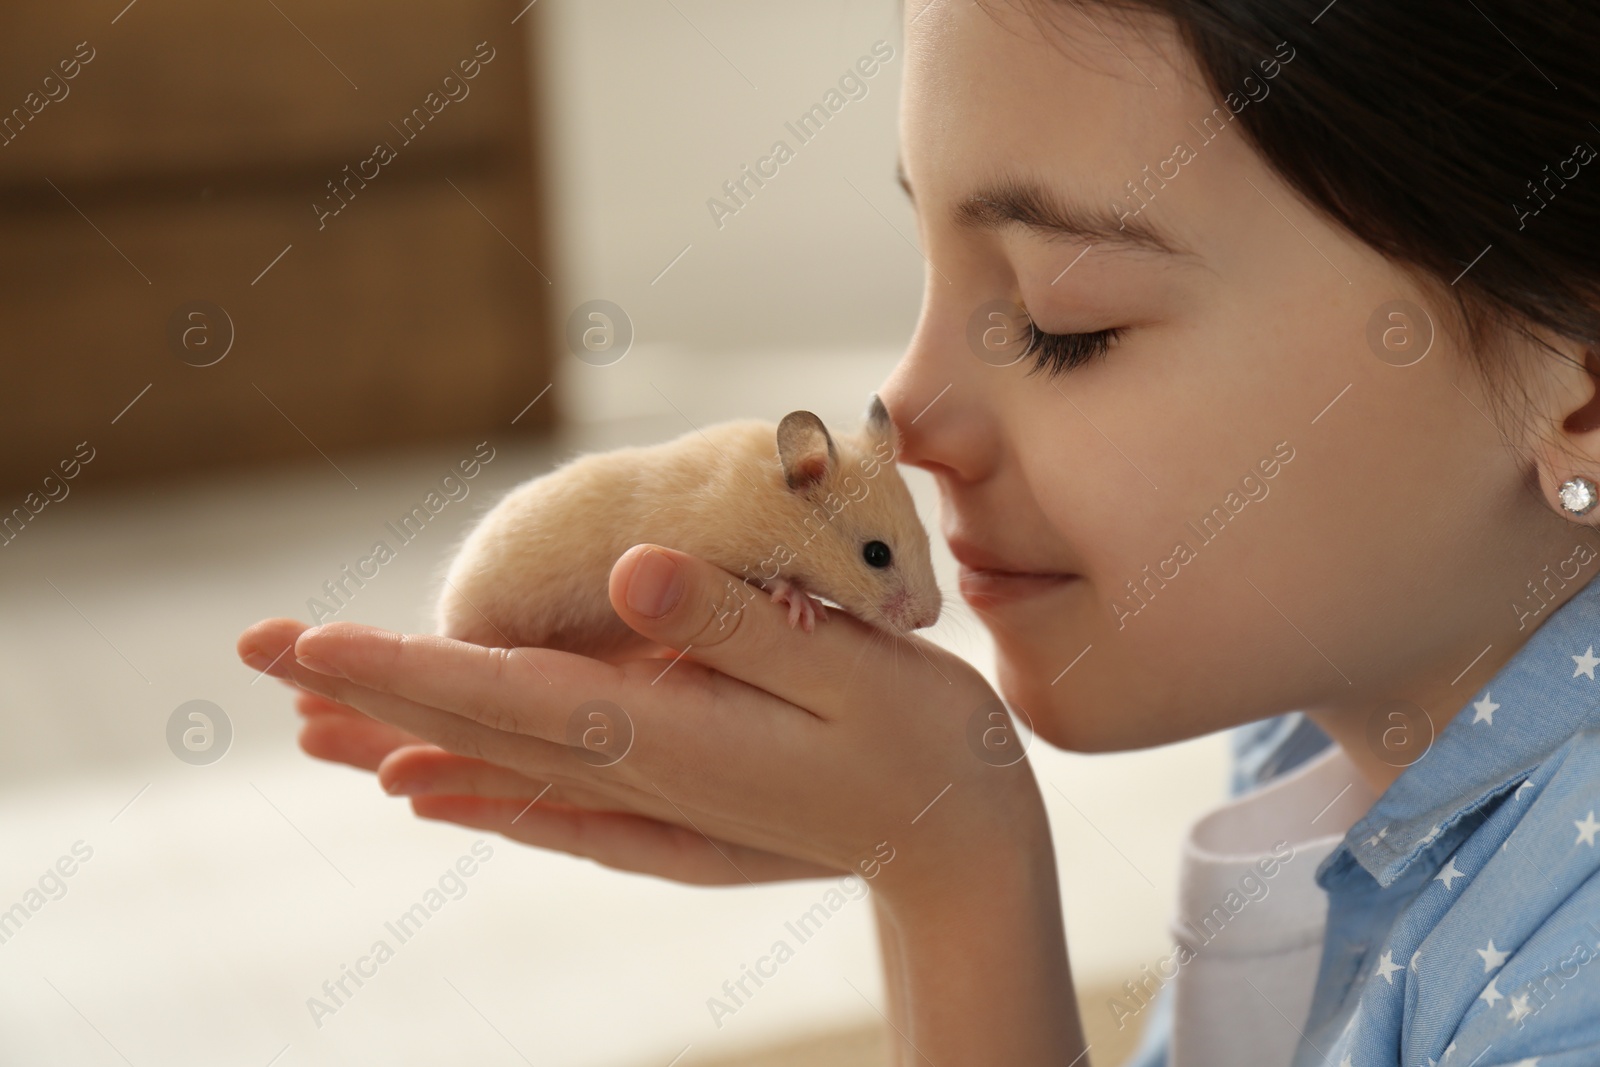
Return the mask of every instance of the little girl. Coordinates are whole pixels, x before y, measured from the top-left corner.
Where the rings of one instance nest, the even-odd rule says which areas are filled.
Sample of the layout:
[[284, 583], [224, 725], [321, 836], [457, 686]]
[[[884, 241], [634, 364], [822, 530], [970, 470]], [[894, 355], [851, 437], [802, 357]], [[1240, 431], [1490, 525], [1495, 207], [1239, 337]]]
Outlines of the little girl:
[[[1223, 0], [912, 0], [904, 12], [901, 180], [915, 207], [927, 287], [919, 325], [881, 395], [899, 431], [899, 459], [933, 473], [942, 494], [942, 533], [961, 566], [960, 592], [997, 642], [999, 692], [1045, 742], [1084, 753], [1136, 749], [1241, 727], [1235, 798], [1197, 819], [1186, 843], [1173, 951], [1145, 969], [1108, 1008], [1119, 1024], [1145, 1027], [1137, 1064], [1370, 1067], [1600, 1064], [1600, 600], [1595, 549], [1600, 462], [1600, 126], [1600, 9], [1581, 3]], [[1034, 772], [973, 744], [997, 695], [971, 667], [917, 636], [887, 638], [843, 615], [805, 635], [758, 599], [724, 632], [710, 625], [727, 575], [668, 547], [637, 546], [611, 572], [611, 601], [623, 620], [682, 661], [600, 662], [544, 649], [494, 650], [340, 623], [259, 622], [241, 638], [241, 656], [301, 686], [307, 752], [374, 770], [421, 813], [683, 882], [728, 883], [870, 872], [887, 982], [885, 1013], [898, 1064], [1089, 1064], [1071, 978], [1051, 838]], [[636, 737], [626, 760], [600, 765], [567, 743], [570, 711], [602, 697], [627, 709]]]

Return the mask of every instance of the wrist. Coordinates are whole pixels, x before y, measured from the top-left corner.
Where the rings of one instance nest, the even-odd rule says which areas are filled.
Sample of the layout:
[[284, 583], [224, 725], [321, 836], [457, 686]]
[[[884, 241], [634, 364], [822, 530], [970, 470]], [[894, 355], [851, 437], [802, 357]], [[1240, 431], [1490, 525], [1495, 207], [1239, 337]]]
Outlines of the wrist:
[[[901, 877], [874, 887], [880, 913], [900, 925], [930, 921], [942, 923], [965, 914], [986, 913], [995, 908], [1020, 909], [1031, 914], [1058, 913], [1060, 898], [1054, 851], [1047, 814], [1030, 773], [1028, 786], [1002, 813], [985, 812], [956, 834], [948, 826], [927, 828], [942, 835], [940, 850], [902, 868]], [[923, 847], [916, 839], [907, 840], [904, 851], [916, 857]]]
[[1074, 1062], [1086, 1049], [1071, 977], [1053, 848], [1041, 807], [1039, 814], [1005, 826], [1003, 835], [994, 832], [954, 858], [873, 895], [892, 1003], [903, 1005], [890, 1040], [903, 1063], [1005, 1063], [1014, 1067], [1031, 1067]]

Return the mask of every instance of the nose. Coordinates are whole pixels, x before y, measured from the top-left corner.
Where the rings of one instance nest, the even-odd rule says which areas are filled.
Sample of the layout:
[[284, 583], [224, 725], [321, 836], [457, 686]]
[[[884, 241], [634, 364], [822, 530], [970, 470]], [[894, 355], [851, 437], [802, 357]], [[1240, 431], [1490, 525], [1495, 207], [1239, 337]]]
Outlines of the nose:
[[916, 630], [932, 626], [936, 623], [940, 614], [941, 605], [937, 595], [932, 601], [915, 599], [908, 591], [900, 591], [891, 596], [883, 605], [883, 616], [901, 629]]
[[965, 289], [953, 294], [946, 286], [929, 283], [919, 321], [903, 355], [877, 391], [899, 433], [898, 463], [930, 471], [942, 480], [969, 481], [983, 478], [1002, 457], [1001, 398], [1010, 392], [995, 392], [1011, 379], [973, 351], [967, 339], [975, 305], [983, 298]]

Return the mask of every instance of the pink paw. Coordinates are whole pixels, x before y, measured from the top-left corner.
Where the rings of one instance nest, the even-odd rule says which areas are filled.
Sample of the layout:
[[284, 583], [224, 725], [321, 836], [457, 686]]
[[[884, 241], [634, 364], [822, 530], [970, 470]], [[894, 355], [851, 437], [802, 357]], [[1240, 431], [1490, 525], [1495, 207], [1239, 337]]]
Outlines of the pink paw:
[[812, 597], [797, 585], [785, 579], [779, 578], [774, 581], [771, 598], [775, 602], [789, 604], [789, 624], [793, 627], [798, 623], [808, 633], [813, 632], [815, 617], [827, 618], [826, 608], [820, 601]]

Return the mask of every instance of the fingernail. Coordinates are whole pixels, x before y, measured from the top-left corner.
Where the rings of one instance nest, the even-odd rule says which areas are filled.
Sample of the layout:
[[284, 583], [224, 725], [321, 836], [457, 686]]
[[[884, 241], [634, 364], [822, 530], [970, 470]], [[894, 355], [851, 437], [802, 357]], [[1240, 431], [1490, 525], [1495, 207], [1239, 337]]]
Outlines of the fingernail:
[[285, 660], [285, 652], [270, 658], [261, 650], [252, 648], [241, 657], [246, 664], [262, 673], [270, 675], [280, 680], [292, 685], [292, 681], [288, 679], [289, 672]]
[[683, 579], [679, 568], [671, 558], [662, 552], [649, 550], [636, 563], [627, 585], [626, 600], [630, 608], [647, 617], [658, 618], [667, 613], [678, 601], [682, 592]]
[[428, 792], [428, 788], [425, 783], [409, 780], [401, 780], [388, 783], [383, 785], [384, 791], [390, 795], [411, 795], [424, 794]]
[[321, 674], [342, 678], [347, 676], [341, 670], [314, 657], [297, 655], [296, 660], [302, 666]]

